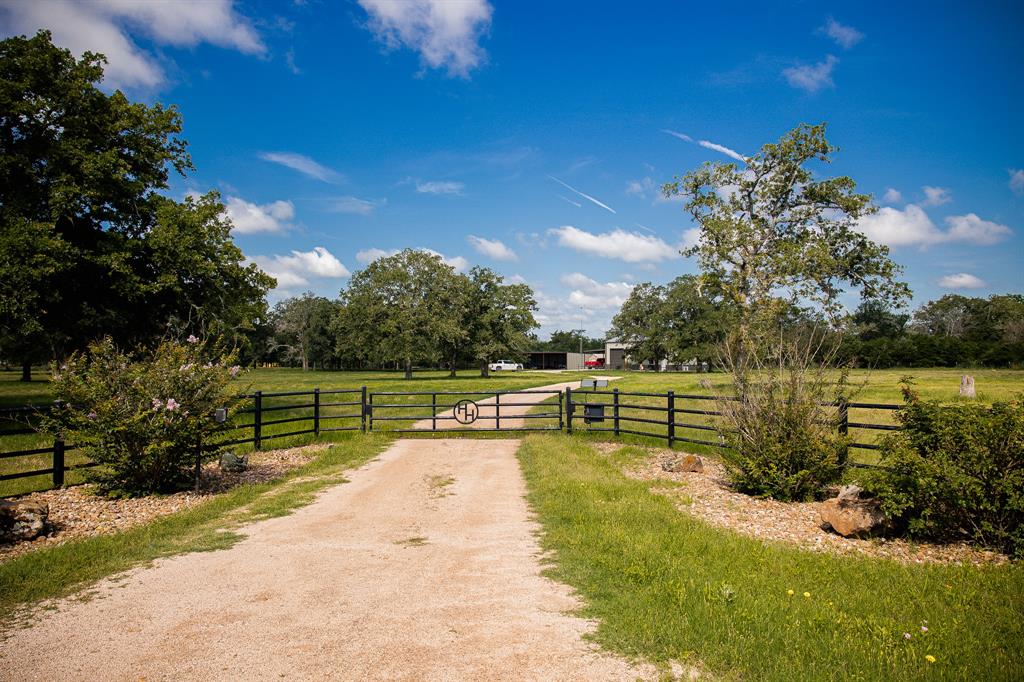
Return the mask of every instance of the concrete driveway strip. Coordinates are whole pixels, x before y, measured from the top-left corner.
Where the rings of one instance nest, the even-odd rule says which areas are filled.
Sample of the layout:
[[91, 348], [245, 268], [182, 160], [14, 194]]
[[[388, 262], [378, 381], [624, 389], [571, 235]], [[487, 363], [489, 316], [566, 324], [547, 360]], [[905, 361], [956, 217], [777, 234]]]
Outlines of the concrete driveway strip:
[[254, 679], [449, 680], [622, 680], [653, 677], [654, 671], [599, 652], [582, 638], [594, 624], [566, 613], [579, 604], [567, 587], [541, 576], [536, 525], [524, 500], [525, 486], [515, 455], [519, 440], [399, 440], [378, 458], [350, 474], [350, 482], [333, 487], [290, 516], [255, 523], [243, 529], [248, 537], [228, 550], [172, 557], [100, 585], [93, 600], [62, 599], [55, 610], [38, 610], [31, 628], [10, 631], [0, 646], [0, 680], [229, 680]]

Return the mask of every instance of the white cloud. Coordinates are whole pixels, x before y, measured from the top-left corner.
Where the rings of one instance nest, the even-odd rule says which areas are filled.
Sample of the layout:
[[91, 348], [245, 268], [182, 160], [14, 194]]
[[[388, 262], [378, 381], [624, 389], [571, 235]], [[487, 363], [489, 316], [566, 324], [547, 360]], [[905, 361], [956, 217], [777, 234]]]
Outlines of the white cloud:
[[693, 138], [688, 135], [675, 131], [668, 129], [662, 129], [662, 132], [687, 142], [693, 142]]
[[948, 275], [941, 278], [938, 282], [939, 286], [950, 289], [976, 289], [983, 288], [987, 285], [983, 280], [969, 273], [958, 273], [956, 274]]
[[948, 216], [945, 221], [949, 228], [947, 235], [948, 241], [961, 241], [981, 245], [991, 245], [999, 242], [1013, 234], [1012, 230], [1004, 225], [982, 219], [973, 212], [962, 216]]
[[387, 200], [369, 200], [351, 196], [343, 196], [329, 201], [328, 210], [332, 212], [362, 215], [368, 215], [379, 206], [384, 204]]
[[249, 260], [254, 263], [262, 270], [278, 280], [277, 289], [292, 289], [308, 285], [310, 278], [345, 278], [351, 274], [340, 261], [325, 248], [319, 246], [308, 252], [293, 250], [290, 255], [252, 256]]
[[704, 140], [702, 140], [697, 143], [702, 147], [715, 151], [717, 151], [738, 161], [745, 163], [746, 159], [739, 153], [729, 148], [722, 145]]
[[[390, 250], [385, 250], [377, 248], [372, 248], [358, 251], [355, 257], [358, 262], [363, 265], [367, 265], [381, 258], [392, 256], [400, 252], [396, 249]], [[441, 253], [435, 250], [427, 248], [421, 248], [421, 250], [440, 257], [444, 263], [450, 266], [458, 272], [463, 272], [469, 269], [469, 262], [462, 256], [448, 257]]]
[[1010, 175], [1009, 187], [1015, 194], [1024, 196], [1024, 169], [1012, 169], [1008, 171]]
[[826, 86], [833, 87], [834, 83], [831, 76], [834, 66], [838, 63], [838, 59], [832, 55], [828, 55], [825, 61], [812, 65], [800, 65], [784, 69], [783, 74], [791, 86], [813, 93]]
[[248, 54], [263, 55], [266, 48], [250, 21], [235, 11], [233, 0], [212, 0], [191, 4], [185, 9], [175, 2], [140, 2], [128, 0], [96, 0], [86, 3], [66, 0], [30, 1], [5, 0], [0, 8], [5, 35], [33, 34], [42, 27], [51, 30], [55, 43], [67, 48], [78, 56], [87, 51], [100, 52], [108, 58], [104, 82], [109, 87], [132, 87], [153, 88], [165, 85], [167, 77], [157, 58], [137, 45], [130, 36], [131, 32], [145, 34], [156, 44], [188, 48], [207, 43]]
[[289, 201], [279, 200], [267, 204], [259, 205], [234, 196], [228, 196], [226, 200], [227, 215], [233, 225], [233, 233], [238, 234], [273, 233], [285, 232], [290, 226], [287, 221], [293, 220], [295, 214], [294, 205]]
[[461, 194], [465, 186], [463, 182], [449, 181], [432, 181], [424, 182], [416, 181], [416, 190], [418, 193], [439, 195], [457, 195]]
[[695, 246], [699, 243], [701, 235], [701, 229], [697, 227], [686, 229], [683, 235], [681, 245], [684, 250]]
[[577, 272], [565, 275], [561, 279], [561, 283], [571, 289], [568, 299], [569, 303], [574, 306], [581, 306], [587, 309], [619, 309], [629, 296], [634, 285], [624, 282], [599, 282]]
[[517, 254], [511, 249], [499, 240], [491, 240], [473, 235], [468, 235], [467, 240], [477, 252], [494, 260], [503, 261], [514, 261], [518, 260]]
[[368, 27], [389, 50], [403, 46], [419, 52], [424, 65], [431, 68], [445, 68], [449, 76], [469, 77], [469, 73], [486, 59], [486, 53], [478, 42], [489, 29], [493, 8], [486, 0], [357, 0], [369, 16]]
[[949, 216], [945, 221], [949, 229], [944, 232], [938, 228], [920, 206], [909, 203], [903, 210], [887, 207], [881, 208], [877, 213], [860, 218], [858, 229], [874, 241], [891, 246], [923, 246], [952, 242], [963, 242], [981, 245], [992, 245], [1013, 233], [1007, 226], [983, 220], [973, 213], [962, 216]]
[[925, 200], [921, 202], [922, 205], [931, 207], [943, 205], [952, 201], [951, 191], [947, 188], [924, 186], [922, 189], [925, 195]]
[[618, 228], [606, 233], [596, 234], [579, 229], [573, 226], [564, 226], [549, 230], [549, 234], [556, 236], [559, 244], [582, 253], [608, 258], [617, 259], [632, 263], [658, 262], [679, 258], [678, 247], [670, 245], [658, 237], [631, 232]]
[[830, 17], [826, 25], [820, 29], [830, 37], [836, 44], [845, 49], [849, 49], [862, 40], [865, 34], [850, 26], [846, 26], [841, 24], [834, 19]]
[[614, 214], [616, 211], [612, 208], [598, 199], [590, 195], [584, 193], [576, 189], [555, 177], [548, 175], [549, 178], [557, 182], [574, 193], [584, 198], [602, 208]]
[[521, 275], [517, 273], [504, 279], [508, 284], [526, 284], [527, 280]]
[[320, 164], [308, 156], [291, 152], [263, 152], [258, 155], [261, 159], [284, 166], [310, 177], [321, 181], [334, 184], [343, 181], [344, 177], [335, 171]]
[[883, 196], [883, 200], [887, 203], [892, 204], [898, 203], [902, 201], [902, 193], [894, 188], [887, 188]]

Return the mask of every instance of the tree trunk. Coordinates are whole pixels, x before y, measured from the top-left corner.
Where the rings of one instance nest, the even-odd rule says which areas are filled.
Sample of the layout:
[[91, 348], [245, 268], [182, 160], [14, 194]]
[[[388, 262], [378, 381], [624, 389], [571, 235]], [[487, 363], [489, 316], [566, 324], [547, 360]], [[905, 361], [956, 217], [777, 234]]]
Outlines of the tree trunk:
[[22, 365], [22, 373], [20, 381], [25, 382], [32, 382], [32, 377], [31, 373], [32, 367], [30, 362], [23, 362]]
[[485, 378], [489, 378], [489, 366], [487, 360], [483, 360], [481, 363], [481, 377]]
[[412, 364], [411, 359], [406, 359], [405, 364], [405, 379], [412, 379]]
[[304, 354], [302, 357], [302, 369], [304, 372], [309, 370], [309, 364], [308, 359]]
[[450, 373], [449, 375], [452, 379], [456, 377], [456, 357], [454, 353], [453, 353], [450, 364]]

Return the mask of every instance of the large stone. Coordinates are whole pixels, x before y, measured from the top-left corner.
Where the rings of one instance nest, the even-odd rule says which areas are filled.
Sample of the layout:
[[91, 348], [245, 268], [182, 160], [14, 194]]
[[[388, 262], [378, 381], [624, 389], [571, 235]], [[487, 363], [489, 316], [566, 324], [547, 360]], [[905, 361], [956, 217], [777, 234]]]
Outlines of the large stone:
[[[822, 527], [845, 537], [864, 537], [879, 533], [887, 527], [888, 520], [880, 509], [880, 502], [876, 499], [859, 499], [860, 489], [855, 486], [851, 486], [841, 491], [840, 496], [821, 503], [820, 512]], [[855, 493], [848, 488], [856, 488]]]
[[662, 468], [667, 471], [672, 472], [682, 472], [703, 473], [704, 469], [702, 459], [698, 456], [692, 454], [688, 454], [681, 457], [668, 459], [662, 462]]
[[219, 465], [222, 471], [233, 473], [240, 473], [245, 471], [248, 467], [248, 455], [239, 456], [230, 452], [225, 452], [221, 454]]
[[30, 501], [20, 501], [16, 502], [2, 501], [0, 505], [0, 542], [14, 542], [34, 539], [39, 536], [45, 531], [48, 517], [48, 507], [46, 503]]
[[976, 390], [974, 377], [969, 375], [962, 375], [959, 393], [961, 397], [972, 398], [976, 398]]

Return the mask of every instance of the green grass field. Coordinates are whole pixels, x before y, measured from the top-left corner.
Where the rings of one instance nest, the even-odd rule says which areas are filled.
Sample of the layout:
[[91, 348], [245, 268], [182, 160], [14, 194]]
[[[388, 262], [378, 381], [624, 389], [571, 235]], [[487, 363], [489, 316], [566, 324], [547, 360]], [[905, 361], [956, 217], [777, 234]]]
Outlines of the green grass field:
[[541, 546], [552, 554], [547, 574], [575, 588], [587, 603], [580, 615], [599, 621], [594, 640], [613, 651], [667, 665], [673, 660], [695, 664], [724, 679], [789, 680], [863, 679], [868, 680], [967, 679], [1016, 680], [1024, 678], [1024, 567], [1014, 565], [997, 567], [907, 566], [892, 561], [833, 556], [765, 542], [711, 526], [676, 510], [669, 498], [650, 492], [650, 483], [626, 478], [621, 468], [647, 453], [629, 445], [610, 455], [601, 455], [582, 438], [558, 436], [529, 436], [518, 453], [529, 489], [528, 498], [542, 525]]

